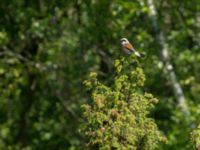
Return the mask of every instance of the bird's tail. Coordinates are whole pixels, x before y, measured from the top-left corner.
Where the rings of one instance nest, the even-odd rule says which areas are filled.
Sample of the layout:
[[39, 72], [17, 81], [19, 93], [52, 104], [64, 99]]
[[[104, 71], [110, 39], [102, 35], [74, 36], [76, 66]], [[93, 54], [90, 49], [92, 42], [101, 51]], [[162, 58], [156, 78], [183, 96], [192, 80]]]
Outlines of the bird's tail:
[[140, 53], [136, 51], [135, 50], [134, 54], [139, 57], [144, 57], [146, 55], [141, 53]]

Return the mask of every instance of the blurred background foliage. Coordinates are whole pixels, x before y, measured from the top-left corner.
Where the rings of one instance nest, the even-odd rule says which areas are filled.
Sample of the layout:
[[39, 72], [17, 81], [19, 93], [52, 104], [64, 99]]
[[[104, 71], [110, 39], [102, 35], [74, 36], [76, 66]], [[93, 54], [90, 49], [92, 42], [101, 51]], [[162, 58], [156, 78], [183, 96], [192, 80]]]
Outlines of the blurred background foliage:
[[[145, 90], [151, 93], [160, 100], [155, 109], [151, 114], [155, 120], [159, 128], [167, 137], [168, 143], [160, 146], [160, 149], [189, 150], [193, 147], [190, 138], [191, 131], [195, 129], [200, 121], [200, 43], [200, 4], [199, 0], [182, 1], [180, 0], [169, 1], [157, 0], [115, 0], [111, 1], [105, 0], [54, 0], [50, 1], [40, 0], [33, 1], [17, 0], [1, 0], [0, 5], [0, 118], [0, 149], [6, 149], [13, 150], [22, 149], [26, 150], [39, 149], [80, 149], [85, 137], [78, 131], [84, 122], [81, 105], [88, 102], [90, 98], [90, 93], [88, 93], [82, 83], [86, 78], [91, 70], [98, 72], [100, 81], [109, 84], [113, 76], [113, 61], [122, 54], [119, 39], [126, 36], [134, 45], [137, 49], [146, 53], [146, 58], [140, 61], [146, 77]], [[165, 71], [165, 65], [161, 55], [161, 47], [155, 35], [160, 32], [164, 33], [165, 43], [168, 47], [169, 56], [178, 82], [182, 88], [185, 98], [186, 107], [189, 113], [186, 115], [181, 109], [176, 98], [168, 75]], [[152, 22], [151, 9], [149, 2], [153, 2], [157, 15], [157, 32]]]

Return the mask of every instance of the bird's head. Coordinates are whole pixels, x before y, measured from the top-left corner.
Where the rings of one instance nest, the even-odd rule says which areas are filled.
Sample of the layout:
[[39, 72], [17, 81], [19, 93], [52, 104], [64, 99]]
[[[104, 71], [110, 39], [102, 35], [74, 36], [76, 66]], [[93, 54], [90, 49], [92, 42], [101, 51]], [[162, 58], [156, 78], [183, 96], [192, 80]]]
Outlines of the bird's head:
[[120, 40], [121, 44], [123, 45], [129, 43], [129, 42], [127, 38], [123, 38], [121, 39]]

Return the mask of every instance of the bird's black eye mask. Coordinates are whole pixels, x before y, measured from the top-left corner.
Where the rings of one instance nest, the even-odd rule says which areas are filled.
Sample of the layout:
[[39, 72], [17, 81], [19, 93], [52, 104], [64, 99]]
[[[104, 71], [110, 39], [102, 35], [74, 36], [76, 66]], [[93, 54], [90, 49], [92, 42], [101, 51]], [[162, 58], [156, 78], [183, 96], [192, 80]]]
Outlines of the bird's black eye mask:
[[125, 39], [121, 39], [120, 42], [126, 42], [126, 40]]

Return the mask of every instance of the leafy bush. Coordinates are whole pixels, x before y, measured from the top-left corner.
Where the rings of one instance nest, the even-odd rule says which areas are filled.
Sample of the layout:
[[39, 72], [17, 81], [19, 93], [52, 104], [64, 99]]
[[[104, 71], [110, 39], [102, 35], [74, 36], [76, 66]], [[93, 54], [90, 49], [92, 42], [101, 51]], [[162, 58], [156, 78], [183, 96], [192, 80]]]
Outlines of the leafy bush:
[[196, 129], [191, 133], [191, 137], [194, 144], [195, 148], [199, 150], [200, 148], [200, 125], [196, 128], [198, 129]]
[[94, 72], [90, 74], [90, 78], [85, 82], [86, 86], [92, 91], [92, 100], [91, 104], [87, 104], [83, 106], [84, 110], [84, 115], [86, 119], [84, 130], [88, 140], [86, 145], [88, 149], [141, 149], [141, 150], [152, 149], [156, 147], [160, 141], [165, 141], [165, 138], [161, 134], [157, 128], [157, 126], [152, 118], [149, 117], [149, 112], [154, 106], [158, 101], [152, 94], [148, 93], [143, 93], [142, 88], [144, 84], [145, 78], [143, 71], [135, 57], [130, 56], [127, 59], [123, 57], [120, 59], [115, 61], [116, 73], [113, 85], [112, 86], [108, 86], [98, 81], [97, 76]]

